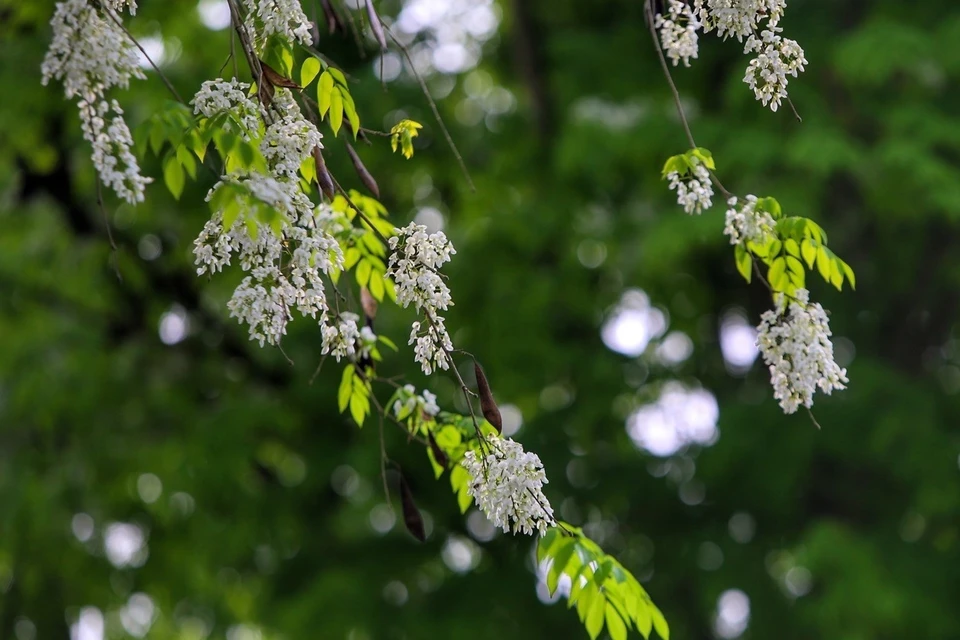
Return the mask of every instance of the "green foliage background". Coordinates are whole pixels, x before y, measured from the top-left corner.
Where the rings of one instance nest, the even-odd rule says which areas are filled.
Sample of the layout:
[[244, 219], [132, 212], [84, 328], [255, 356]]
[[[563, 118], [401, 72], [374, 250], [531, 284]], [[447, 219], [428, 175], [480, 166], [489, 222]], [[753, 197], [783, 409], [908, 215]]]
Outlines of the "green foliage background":
[[[394, 124], [397, 108], [424, 125], [412, 161], [390, 153], [386, 138], [360, 150], [396, 223], [412, 217], [415, 191], [429, 179], [458, 253], [450, 267], [455, 342], [480, 356], [499, 400], [521, 408], [525, 424], [517, 437], [546, 464], [552, 503], [605, 533], [601, 543], [640, 578], [679, 639], [711, 637], [717, 598], [725, 589], [742, 589], [751, 599], [748, 638], [960, 638], [958, 517], [960, 502], [957, 312], [960, 256], [955, 250], [960, 212], [959, 17], [950, 3], [791, 1], [783, 27], [807, 50], [808, 71], [789, 85], [803, 122], [762, 109], [741, 81], [745, 61], [735, 43], [706, 38], [694, 67], [675, 72], [699, 144], [713, 151], [723, 183], [734, 192], [776, 196], [787, 213], [812, 217], [828, 230], [832, 247], [857, 271], [858, 291], [840, 293], [812, 278], [813, 295], [830, 310], [833, 332], [855, 345], [848, 392], [816, 401], [819, 432], [804, 414], [782, 416], [759, 363], [743, 378], [726, 372], [717, 339], [718, 318], [731, 306], [743, 307], [754, 324], [770, 301], [759, 283], [747, 287], [737, 274], [719, 206], [696, 219], [673, 204], [659, 173], [664, 159], [687, 148], [642, 18], [642, 2], [503, 1], [501, 32], [487, 45], [479, 68], [518, 97], [518, 108], [489, 127], [458, 124], [464, 78], [440, 104], [478, 187], [470, 193], [412, 81], [394, 82], [385, 93], [349, 39], [323, 37], [320, 47], [357, 78], [351, 89], [364, 123]], [[194, 276], [190, 246], [209, 212], [202, 199], [214, 176], [189, 184], [178, 203], [156, 183], [140, 208], [105, 203], [117, 249], [111, 250], [75, 108], [38, 79], [53, 1], [0, 3], [0, 553], [0, 638], [12, 638], [18, 618], [29, 617], [40, 639], [68, 637], [68, 619], [86, 605], [114, 611], [134, 592], [150, 593], [159, 610], [149, 638], [200, 638], [190, 616], [217, 638], [238, 621], [261, 627], [268, 638], [586, 638], [573, 612], [537, 599], [530, 540], [500, 536], [484, 545], [477, 568], [461, 576], [440, 560], [445, 538], [468, 534], [446, 481], [435, 482], [424, 452], [388, 430], [388, 446], [433, 524], [427, 543], [417, 544], [399, 525], [382, 537], [369, 526], [369, 511], [381, 501], [376, 428], [355, 429], [335, 409], [340, 369], [329, 362], [313, 386], [308, 383], [319, 358], [319, 331], [307, 321], [294, 322], [283, 347], [293, 361], [250, 343], [224, 310], [236, 273], [207, 282]], [[624, 430], [624, 407], [650, 398], [652, 385], [673, 378], [700, 383], [718, 396], [720, 437], [716, 445], [675, 456], [664, 478], [650, 472], [661, 462], [635, 448]], [[598, 327], [626, 287], [641, 287], [695, 343], [694, 355], [675, 371], [605, 349]], [[200, 23], [192, 0], [143, 1], [132, 31], [178, 39], [182, 52], [165, 70], [183, 96], [217, 73], [228, 50], [227, 31], [210, 32]], [[101, 528], [111, 521], [136, 522], [148, 532], [149, 558], [140, 569], [115, 569], [102, 554]], [[133, 127], [169, 99], [152, 73], [121, 99]], [[175, 347], [160, 342], [157, 321], [174, 304], [189, 313], [191, 334]], [[813, 590], [798, 599], [788, 596], [777, 573], [794, 564], [810, 569]], [[359, 187], [343, 148], [327, 135], [330, 167], [341, 182]], [[361, 490], [348, 500], [334, 491], [330, 476], [345, 464], [361, 477]], [[402, 344], [411, 316], [385, 307], [377, 327]], [[731, 538], [728, 521], [738, 511], [754, 517], [757, 535], [742, 545]], [[137, 496], [137, 477], [155, 473], [164, 485], [160, 500], [147, 505]], [[93, 516], [98, 533], [85, 545], [71, 534], [71, 518], [80, 511]], [[598, 268], [584, 268], [576, 254], [583, 241], [603, 244], [607, 258]], [[140, 259], [136, 246], [145, 233], [159, 236], [164, 251], [154, 262]], [[700, 568], [697, 557], [706, 542], [720, 546], [724, 562], [713, 571]], [[692, 507], [677, 497], [682, 482], [701, 483], [706, 500]], [[443, 405], [460, 409], [452, 381], [430, 380]], [[394, 579], [405, 583], [410, 598], [398, 607], [382, 595]], [[394, 374], [416, 370], [404, 346], [384, 372]], [[542, 402], [543, 390], [560, 386], [569, 402]], [[616, 107], [585, 118], [590, 103]], [[160, 163], [150, 158], [144, 169], [158, 177]]]

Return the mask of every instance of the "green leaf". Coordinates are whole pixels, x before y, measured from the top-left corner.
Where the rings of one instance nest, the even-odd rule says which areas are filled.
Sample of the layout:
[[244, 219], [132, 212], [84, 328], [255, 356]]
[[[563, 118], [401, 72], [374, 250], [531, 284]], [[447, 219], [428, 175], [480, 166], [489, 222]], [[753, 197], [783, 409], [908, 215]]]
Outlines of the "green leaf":
[[804, 239], [801, 243], [800, 247], [803, 260], [807, 263], [807, 267], [812, 270], [817, 256], [817, 250], [816, 248], [809, 239]]
[[716, 169], [712, 154], [708, 149], [701, 147], [697, 147], [689, 152], [692, 156], [698, 158], [708, 169], [712, 171]]
[[351, 269], [360, 260], [362, 253], [355, 247], [349, 247], [344, 254], [344, 269], [347, 270]]
[[820, 245], [817, 250], [817, 267], [820, 274], [826, 282], [830, 282], [831, 268], [831, 262], [826, 249], [823, 245]]
[[687, 164], [683, 155], [676, 155], [667, 159], [662, 170], [662, 178], [665, 179], [671, 172], [676, 172], [682, 175], [686, 173], [688, 169]]
[[327, 66], [327, 71], [336, 82], [342, 86], [346, 88], [347, 86], [347, 82], [345, 77], [343, 73], [338, 69], [331, 66]]
[[378, 302], [382, 302], [385, 293], [384, 286], [383, 273], [373, 272], [369, 280], [369, 289], [371, 294]]
[[313, 56], [306, 58], [301, 67], [300, 76], [300, 85], [305, 88], [317, 77], [321, 70], [321, 63]]
[[356, 424], [362, 427], [366, 414], [369, 408], [369, 402], [362, 393], [355, 390], [353, 394], [350, 397], [350, 403], [349, 401], [351, 415]]
[[625, 640], [627, 636], [627, 629], [623, 620], [612, 604], [608, 603], [606, 607], [605, 616], [607, 628], [609, 634], [612, 640]]
[[653, 620], [653, 626], [659, 636], [664, 640], [669, 640], [669, 627], [661, 612], [656, 607], [651, 604], [649, 607], [650, 613]]
[[331, 105], [331, 101], [333, 93], [334, 84], [334, 80], [328, 68], [320, 77], [317, 88], [318, 104], [319, 113], [321, 117], [325, 116]]
[[357, 281], [360, 286], [367, 286], [369, 281], [372, 268], [371, 262], [367, 259], [360, 261], [357, 267], [356, 276]]
[[398, 347], [392, 340], [387, 337], [383, 335], [378, 335], [378, 340], [383, 343], [388, 347], [395, 351], [398, 351]]
[[[636, 600], [636, 604], [632, 611], [637, 628], [644, 638], [648, 638], [652, 629], [653, 620], [649, 606], [646, 599], [637, 594]], [[634, 588], [642, 593], [642, 587], [637, 583]]]
[[840, 260], [840, 266], [844, 274], [849, 282], [852, 289], [856, 290], [856, 281], [854, 272], [850, 266], [846, 263]]
[[179, 200], [183, 190], [185, 182], [185, 175], [182, 167], [174, 154], [171, 153], [166, 156], [163, 166], [163, 175], [165, 184], [175, 199]]
[[558, 527], [552, 527], [546, 530], [546, 534], [537, 541], [537, 559], [538, 563], [542, 562], [551, 552], [554, 546], [563, 538]]
[[603, 628], [606, 599], [601, 595], [593, 599], [586, 617], [585, 624], [586, 629], [592, 640], [595, 640]]
[[771, 265], [768, 272], [768, 281], [771, 287], [776, 291], [783, 291], [788, 283], [785, 272], [786, 268], [786, 262], [783, 257], [781, 257], [774, 260]]
[[747, 283], [751, 283], [752, 271], [752, 259], [749, 253], [741, 243], [735, 246], [735, 258], [737, 269]]
[[788, 255], [786, 258], [786, 264], [787, 270], [795, 274], [803, 275], [805, 271], [803, 265], [800, 260], [792, 255]]
[[344, 369], [343, 373], [338, 391], [338, 402], [339, 412], [343, 413], [346, 409], [348, 405], [352, 391], [353, 386], [353, 382], [354, 365], [348, 364]]
[[331, 92], [329, 123], [335, 136], [337, 135], [342, 125], [343, 119], [343, 101], [342, 96], [339, 90]]
[[839, 290], [842, 290], [843, 275], [838, 264], [839, 259], [836, 259], [830, 262], [830, 283]]
[[191, 179], [196, 180], [196, 160], [192, 152], [185, 146], [182, 145], [177, 148], [176, 153], [177, 159], [190, 177]]
[[547, 576], [547, 586], [550, 594], [553, 595], [556, 591], [559, 582], [559, 578], [566, 568], [572, 556], [576, 549], [576, 544], [575, 539], [567, 537], [552, 551], [552, 555], [553, 561]]
[[789, 238], [784, 241], [784, 248], [789, 255], [798, 258], [800, 257], [800, 253], [799, 246], [796, 240]]

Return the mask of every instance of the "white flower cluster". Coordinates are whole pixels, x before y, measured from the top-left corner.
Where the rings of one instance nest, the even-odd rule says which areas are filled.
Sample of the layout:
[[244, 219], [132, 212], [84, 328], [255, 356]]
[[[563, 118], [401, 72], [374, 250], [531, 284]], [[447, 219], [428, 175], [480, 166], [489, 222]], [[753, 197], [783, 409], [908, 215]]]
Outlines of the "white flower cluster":
[[398, 420], [411, 415], [418, 407], [422, 413], [432, 417], [437, 415], [440, 410], [436, 400], [436, 395], [425, 388], [420, 396], [413, 385], [407, 384], [401, 389], [400, 396], [393, 404], [393, 411]]
[[471, 476], [468, 492], [491, 523], [506, 532], [544, 535], [548, 527], [554, 523], [553, 509], [542, 491], [543, 485], [548, 483], [541, 461], [536, 454], [524, 451], [521, 445], [511, 439], [493, 437], [486, 440], [489, 451], [485, 456], [474, 451], [467, 451], [461, 464]]
[[249, 97], [250, 85], [234, 79], [227, 81], [221, 78], [205, 81], [199, 90], [191, 101], [194, 106], [194, 114], [211, 118], [227, 112], [240, 124], [242, 130], [239, 132], [247, 142], [253, 136], [257, 136], [260, 128], [260, 112], [257, 106]]
[[774, 236], [775, 221], [768, 212], [756, 210], [758, 197], [748, 194], [738, 209], [738, 201], [736, 197], [731, 197], [728, 201], [724, 234], [729, 236], [731, 245], [749, 242], [763, 243]]
[[[141, 175], [139, 165], [131, 150], [132, 138], [119, 104], [106, 98], [106, 92], [114, 87], [128, 88], [130, 78], [146, 78], [139, 66], [137, 52], [119, 25], [114, 22], [115, 15], [103, 17], [88, 0], [65, 0], [58, 3], [51, 22], [53, 38], [42, 65], [42, 82], [45, 86], [52, 78], [63, 82], [66, 98], [77, 98], [84, 137], [93, 147], [92, 159], [102, 182], [124, 200], [132, 204], [143, 201], [145, 188], [152, 180]], [[119, 0], [109, 5], [115, 9], [124, 3]], [[135, 3], [131, 3], [131, 11], [135, 10]]]
[[138, 7], [137, 4], [137, 0], [103, 0], [108, 8], [117, 13], [122, 12], [124, 7], [128, 7], [130, 15], [135, 15]]
[[664, 50], [676, 67], [682, 60], [685, 67], [690, 67], [690, 58], [696, 59], [698, 55], [698, 36], [697, 31], [701, 24], [689, 5], [681, 0], [668, 0], [668, 13], [667, 18], [658, 13], [655, 19], [655, 27], [659, 29], [661, 42]]
[[303, 10], [299, 0], [243, 0], [246, 15], [245, 26], [250, 32], [258, 35], [257, 42], [264, 42], [273, 35], [279, 35], [291, 43], [295, 40], [304, 45], [312, 44], [312, 38], [309, 20]]
[[[301, 188], [297, 172], [302, 163], [320, 143], [321, 135], [314, 125], [304, 118], [288, 89], [277, 89], [269, 111], [259, 112], [271, 122], [260, 138], [260, 148], [267, 164], [267, 173], [238, 171], [226, 176], [207, 194], [210, 201], [220, 188], [235, 189], [239, 214], [229, 228], [225, 230], [223, 213], [219, 212], [207, 223], [193, 245], [198, 275], [217, 272], [230, 263], [233, 253], [238, 255], [241, 268], [248, 274], [237, 288], [228, 304], [231, 315], [249, 326], [250, 337], [262, 344], [277, 344], [285, 333], [293, 309], [320, 322], [324, 354], [331, 353], [337, 360], [355, 355], [359, 346], [361, 354], [370, 349], [362, 339], [355, 314], [344, 312], [331, 324], [322, 277], [343, 266], [342, 249], [332, 234], [331, 223], [337, 219], [327, 206], [315, 207]], [[211, 117], [228, 111], [241, 123], [252, 140], [260, 136], [258, 109], [247, 95], [248, 85], [234, 81], [229, 82], [219, 79], [204, 84], [193, 100], [196, 113]], [[261, 214], [265, 205], [280, 215], [279, 229], [264, 223]]]
[[398, 304], [405, 308], [411, 304], [425, 315], [425, 323], [417, 322], [413, 324], [408, 344], [415, 344], [415, 360], [420, 363], [424, 373], [429, 375], [436, 368], [449, 369], [449, 358], [447, 353], [453, 349], [452, 341], [445, 327], [444, 319], [439, 313], [453, 304], [449, 289], [437, 270], [457, 252], [442, 232], [427, 235], [426, 226], [410, 223], [389, 240], [391, 255], [389, 259], [387, 275], [392, 278], [396, 286]]
[[703, 23], [705, 33], [716, 29], [721, 38], [735, 37], [741, 42], [758, 28], [760, 22], [766, 19], [771, 26], [777, 25], [782, 17], [786, 6], [785, 0], [696, 0], [695, 8]]
[[756, 57], [750, 60], [743, 80], [754, 92], [756, 99], [775, 112], [787, 95], [788, 76], [797, 77], [807, 63], [802, 49], [796, 41], [781, 37], [779, 24], [786, 10], [786, 0], [693, 0], [692, 6], [683, 0], [667, 0], [667, 15], [657, 14], [654, 26], [660, 30], [660, 40], [664, 50], [675, 66], [682, 62], [689, 67], [689, 60], [698, 56], [698, 30], [702, 27], [704, 34], [715, 30], [721, 38], [734, 37], [744, 45], [744, 54], [756, 53]]
[[[231, 184], [249, 194], [245, 209], [229, 229], [223, 229], [223, 215], [219, 212], [207, 223], [193, 245], [198, 275], [217, 272], [230, 263], [233, 254], [237, 254], [242, 269], [248, 273], [236, 290], [228, 305], [232, 316], [249, 325], [251, 339], [276, 345], [286, 332], [286, 323], [292, 319], [292, 309], [296, 309], [303, 315], [321, 319], [325, 347], [341, 350], [326, 326], [328, 309], [322, 276], [343, 267], [342, 249], [323, 224], [326, 213], [323, 206], [316, 208], [294, 182], [281, 182], [270, 176], [257, 173], [238, 174], [223, 178], [208, 194], [209, 200], [217, 190]], [[273, 208], [287, 219], [278, 236], [271, 226], [258, 222], [256, 214], [257, 201]], [[249, 220], [255, 225], [256, 233], [252, 236], [247, 226]], [[340, 334], [347, 332], [342, 323], [336, 330]]]
[[756, 99], [775, 112], [783, 99], [787, 97], [788, 75], [795, 77], [804, 70], [804, 66], [807, 62], [803, 50], [796, 41], [781, 37], [778, 32], [782, 30], [778, 27], [770, 27], [762, 31], [760, 39], [751, 33], [745, 47], [745, 53], [756, 52], [757, 56], [749, 62], [743, 81], [754, 91]]
[[295, 180], [302, 162], [311, 155], [313, 148], [322, 147], [321, 141], [322, 135], [314, 124], [306, 120], [298, 111], [294, 114], [289, 114], [278, 118], [267, 127], [260, 145], [261, 152], [276, 175]]
[[794, 413], [801, 404], [809, 409], [813, 403], [813, 396], [817, 388], [829, 395], [834, 390], [843, 390], [848, 380], [845, 370], [835, 363], [827, 315], [819, 303], [809, 303], [809, 291], [799, 288], [790, 300], [783, 294], [777, 294], [776, 309], [763, 313], [758, 330], [757, 344], [769, 369], [775, 397], [786, 414]]
[[694, 164], [691, 176], [682, 176], [676, 171], [669, 172], [666, 177], [669, 181], [669, 188], [676, 191], [678, 204], [689, 214], [701, 214], [703, 210], [708, 209], [712, 206], [712, 198], [714, 194], [708, 169], [695, 157], [690, 158]]
[[337, 324], [324, 324], [321, 329], [322, 339], [322, 354], [331, 354], [339, 362], [342, 357], [349, 357], [355, 355], [357, 343], [361, 336], [357, 323], [360, 316], [351, 312], [343, 312], [339, 314]]

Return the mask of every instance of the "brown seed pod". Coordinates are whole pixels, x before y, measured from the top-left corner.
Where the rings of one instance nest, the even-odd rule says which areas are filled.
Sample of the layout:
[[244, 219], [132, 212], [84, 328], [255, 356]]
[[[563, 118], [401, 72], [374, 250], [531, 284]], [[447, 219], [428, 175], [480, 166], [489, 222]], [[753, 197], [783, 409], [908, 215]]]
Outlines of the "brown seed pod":
[[475, 362], [475, 373], [477, 381], [478, 394], [480, 399], [482, 413], [488, 422], [495, 427], [498, 433], [502, 433], [502, 418], [487, 381], [482, 369], [479, 364]]
[[372, 330], [373, 321], [377, 315], [378, 305], [376, 299], [374, 298], [366, 287], [361, 287], [361, 305], [366, 319], [366, 323]]
[[331, 36], [337, 30], [345, 31], [345, 27], [331, 3], [330, 0], [321, 0], [322, 9], [326, 19], [328, 27], [328, 32]]
[[428, 432], [428, 437], [429, 445], [435, 460], [439, 465], [445, 469], [448, 467], [449, 460], [447, 456], [437, 443], [432, 432]]
[[346, 143], [347, 150], [356, 172], [366, 187], [378, 198], [380, 197], [378, 185], [376, 181], [366, 168], [354, 148], [350, 143]]
[[373, 5], [372, 0], [366, 0], [365, 4], [372, 31], [380, 47], [382, 52], [386, 52], [387, 48], [386, 38], [378, 15]]
[[328, 199], [333, 200], [335, 193], [335, 187], [332, 178], [327, 169], [321, 152], [319, 147], [315, 147], [312, 153], [314, 157], [315, 161], [317, 176], [317, 180], [322, 192]]
[[276, 87], [281, 87], [295, 89], [301, 89], [300, 85], [293, 81], [285, 77], [260, 59], [260, 63], [262, 71], [262, 77], [270, 84]]
[[405, 526], [408, 530], [417, 540], [421, 542], [425, 541], [425, 534], [423, 518], [416, 506], [410, 489], [402, 474], [400, 476], [400, 486], [401, 500]]

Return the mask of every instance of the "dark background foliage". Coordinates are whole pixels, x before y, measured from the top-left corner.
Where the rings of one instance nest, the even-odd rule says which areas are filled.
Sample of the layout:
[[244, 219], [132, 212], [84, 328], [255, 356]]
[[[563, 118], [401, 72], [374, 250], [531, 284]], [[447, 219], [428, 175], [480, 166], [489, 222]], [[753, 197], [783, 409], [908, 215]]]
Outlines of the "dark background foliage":
[[[960, 199], [958, 95], [960, 18], [949, 3], [791, 1], [783, 27], [806, 49], [809, 70], [789, 86], [802, 120], [761, 108], [741, 81], [745, 61], [735, 43], [706, 38], [694, 67], [675, 71], [699, 144], [713, 150], [724, 184], [734, 192], [776, 196], [787, 212], [812, 217], [829, 231], [831, 247], [858, 272], [858, 290], [839, 293], [816, 281], [812, 294], [826, 306], [851, 377], [850, 390], [816, 402], [817, 430], [804, 413], [781, 415], [759, 362], [743, 376], [727, 370], [718, 339], [723, 315], [740, 308], [753, 325], [770, 302], [763, 287], [740, 280], [724, 235], [721, 206], [693, 219], [676, 207], [658, 173], [663, 160], [687, 148], [643, 21], [640, 2], [502, 1], [500, 30], [484, 47], [478, 75], [462, 74], [440, 104], [478, 188], [470, 193], [415, 85], [406, 75], [384, 90], [350, 39], [323, 36], [319, 47], [354, 75], [353, 92], [364, 123], [391, 125], [399, 110], [426, 124], [412, 161], [391, 154], [382, 138], [361, 151], [397, 224], [429, 205], [441, 211], [458, 252], [450, 267], [455, 343], [480, 356], [500, 403], [514, 405], [524, 418], [517, 438], [543, 458], [550, 480], [548, 495], [563, 517], [583, 526], [642, 579], [679, 639], [713, 637], [720, 594], [738, 588], [750, 599], [748, 638], [950, 638], [960, 636], [955, 604], [960, 585], [958, 453], [957, 228]], [[319, 332], [308, 321], [295, 322], [283, 346], [293, 366], [276, 350], [260, 350], [224, 311], [237, 272], [208, 281], [194, 276], [190, 246], [208, 214], [203, 198], [215, 175], [203, 173], [178, 202], [155, 184], [143, 206], [97, 205], [95, 180], [73, 106], [38, 79], [54, 2], [0, 1], [0, 553], [0, 638], [65, 638], [83, 606], [105, 611], [108, 635], [121, 637], [133, 594], [147, 593], [155, 606], [150, 637], [305, 638], [479, 638], [586, 637], [573, 612], [538, 600], [530, 539], [501, 536], [475, 544], [445, 480], [434, 482], [424, 452], [388, 429], [387, 443], [428, 516], [428, 541], [419, 545], [398, 524], [383, 535], [370, 525], [383, 512], [375, 421], [360, 431], [335, 411], [339, 368], [330, 362], [310, 385], [319, 357]], [[718, 441], [659, 459], [635, 447], [623, 426], [632, 409], [650, 402], [668, 379], [710, 390], [719, 404]], [[205, 29], [191, 1], [144, 1], [130, 28], [138, 35], [162, 34], [172, 55], [164, 69], [182, 95], [190, 95], [224, 63], [230, 32]], [[655, 339], [641, 357], [624, 357], [603, 345], [600, 328], [627, 288], [640, 288], [694, 344], [692, 355], [677, 366], [657, 363]], [[103, 545], [116, 522], [133, 525], [145, 536], [136, 567], [114, 567]], [[154, 73], [120, 98], [134, 126], [170, 99]], [[517, 99], [513, 111], [472, 120], [470, 82], [506, 87]], [[402, 343], [412, 315], [385, 307], [377, 328]], [[161, 341], [157, 325], [170, 313], [189, 322], [187, 338], [171, 346]], [[342, 147], [327, 135], [331, 168], [342, 182], [358, 185]], [[449, 378], [419, 379], [436, 391], [443, 406], [463, 410]], [[415, 371], [408, 346], [383, 367], [390, 375]], [[458, 573], [449, 557], [467, 554], [474, 568]], [[151, 157], [144, 170], [159, 176], [159, 163]], [[380, 6], [383, 15], [396, 15], [399, 3]]]

